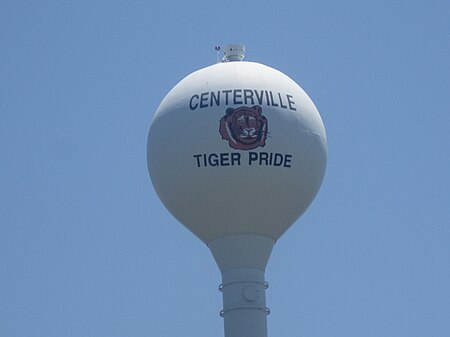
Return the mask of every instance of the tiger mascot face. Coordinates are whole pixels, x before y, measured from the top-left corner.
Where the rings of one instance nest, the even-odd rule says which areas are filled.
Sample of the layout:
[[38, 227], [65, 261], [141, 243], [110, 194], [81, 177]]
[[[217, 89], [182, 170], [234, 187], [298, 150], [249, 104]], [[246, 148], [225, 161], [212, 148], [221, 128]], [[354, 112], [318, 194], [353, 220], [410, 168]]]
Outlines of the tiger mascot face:
[[226, 111], [226, 115], [221, 118], [220, 123], [219, 131], [223, 139], [228, 141], [231, 148], [242, 150], [250, 150], [261, 146], [261, 147], [265, 146], [265, 142], [267, 134], [268, 123], [266, 117], [261, 115], [262, 110], [260, 106], [249, 107], [243, 106], [235, 109], [229, 107]]

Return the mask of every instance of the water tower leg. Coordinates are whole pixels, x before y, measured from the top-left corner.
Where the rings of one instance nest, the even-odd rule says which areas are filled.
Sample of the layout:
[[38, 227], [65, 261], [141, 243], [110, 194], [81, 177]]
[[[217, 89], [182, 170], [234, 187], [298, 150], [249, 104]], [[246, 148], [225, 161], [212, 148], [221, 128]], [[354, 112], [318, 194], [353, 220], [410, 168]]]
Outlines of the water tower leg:
[[266, 317], [269, 311], [266, 306], [265, 291], [268, 285], [264, 280], [264, 271], [254, 268], [240, 268], [226, 271], [222, 273], [222, 282], [220, 289], [223, 294], [223, 309], [220, 314], [224, 319], [224, 323], [225, 337], [267, 337], [267, 321]]
[[267, 337], [267, 315], [269, 311], [266, 306], [265, 290], [268, 286], [264, 279], [265, 269], [275, 242], [272, 238], [266, 236], [254, 234], [239, 234], [224, 237], [211, 241], [208, 245], [222, 273], [222, 283], [219, 289], [223, 292], [223, 309], [220, 314], [224, 319], [225, 337]]

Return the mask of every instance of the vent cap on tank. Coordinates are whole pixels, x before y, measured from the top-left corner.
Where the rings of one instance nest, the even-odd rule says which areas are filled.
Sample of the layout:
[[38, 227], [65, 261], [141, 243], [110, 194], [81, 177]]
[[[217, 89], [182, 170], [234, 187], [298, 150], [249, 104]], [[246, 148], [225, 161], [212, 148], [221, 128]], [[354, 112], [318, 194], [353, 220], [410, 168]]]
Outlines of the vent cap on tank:
[[241, 61], [244, 59], [245, 53], [245, 47], [244, 45], [234, 44], [229, 44], [231, 45], [227, 45], [224, 49], [224, 54], [223, 61], [226, 62]]

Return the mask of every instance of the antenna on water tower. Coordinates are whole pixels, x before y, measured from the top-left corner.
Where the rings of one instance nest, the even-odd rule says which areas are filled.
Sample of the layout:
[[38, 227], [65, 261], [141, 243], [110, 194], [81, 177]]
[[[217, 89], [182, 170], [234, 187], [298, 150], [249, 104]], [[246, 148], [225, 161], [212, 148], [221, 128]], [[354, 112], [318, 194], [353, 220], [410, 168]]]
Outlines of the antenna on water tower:
[[217, 53], [217, 63], [220, 63], [220, 51], [221, 47], [219, 46], [215, 46], [215, 50]]
[[243, 62], [245, 47], [240, 45], [229, 45], [224, 48], [224, 61], [196, 71], [179, 82], [163, 99], [156, 112], [148, 134], [147, 156], [149, 173], [154, 187], [161, 201], [174, 216], [208, 246], [222, 274], [222, 282], [219, 288], [223, 296], [223, 309], [219, 312], [224, 319], [225, 337], [267, 337], [267, 309], [265, 292], [268, 286], [264, 278], [265, 269], [275, 243], [306, 210], [318, 192], [325, 172], [327, 157], [326, 133], [319, 113], [308, 95], [288, 76], [270, 67], [255, 62]]

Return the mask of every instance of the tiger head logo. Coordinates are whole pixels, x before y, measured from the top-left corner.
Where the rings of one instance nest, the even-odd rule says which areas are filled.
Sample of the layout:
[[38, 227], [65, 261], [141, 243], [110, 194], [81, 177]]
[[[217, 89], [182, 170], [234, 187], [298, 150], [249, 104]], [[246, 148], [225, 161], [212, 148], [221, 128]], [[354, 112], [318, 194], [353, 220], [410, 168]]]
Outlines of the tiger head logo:
[[221, 117], [219, 131], [223, 139], [228, 141], [231, 148], [242, 150], [250, 150], [259, 147], [264, 147], [268, 131], [268, 122], [265, 116], [262, 115], [262, 110], [260, 106], [247, 107], [246, 105], [238, 108], [227, 108], [225, 116]]

